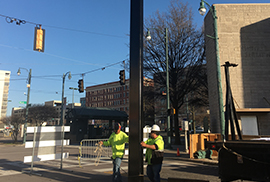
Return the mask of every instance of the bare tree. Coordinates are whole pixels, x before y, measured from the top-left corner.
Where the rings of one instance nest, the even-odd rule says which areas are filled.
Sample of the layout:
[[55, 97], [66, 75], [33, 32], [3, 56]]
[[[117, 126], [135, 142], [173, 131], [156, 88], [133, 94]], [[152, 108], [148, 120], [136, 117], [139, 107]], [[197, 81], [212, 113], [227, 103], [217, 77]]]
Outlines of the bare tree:
[[39, 105], [33, 105], [33, 106], [29, 108], [28, 118], [30, 122], [36, 126], [40, 126], [41, 125], [48, 120], [53, 119], [51, 118], [56, 118], [58, 117], [58, 113], [57, 112], [53, 106]]
[[[144, 75], [150, 77], [154, 78], [155, 85], [159, 85], [158, 90], [161, 88], [166, 88], [166, 59], [164, 33], [164, 29], [168, 28], [168, 61], [169, 83], [170, 101], [171, 105], [176, 111], [175, 116], [178, 116], [179, 110], [185, 102], [185, 96], [201, 87], [200, 80], [201, 75], [206, 74], [202, 70], [204, 62], [204, 42], [202, 29], [197, 29], [193, 22], [193, 16], [192, 11], [188, 4], [184, 4], [178, 0], [172, 0], [168, 12], [160, 14], [158, 10], [153, 16], [148, 18], [145, 22], [145, 28], [151, 28], [151, 41], [145, 41], [144, 64]], [[178, 117], [174, 117], [175, 135], [175, 143], [180, 144], [180, 137], [178, 127]], [[163, 97], [159, 90], [156, 95], [156, 98]]]
[[10, 116], [3, 118], [3, 123], [5, 123], [7, 125], [11, 125], [13, 126], [12, 131], [12, 138], [14, 141], [15, 144], [17, 142], [17, 138], [19, 133], [21, 124], [25, 123], [24, 122], [24, 118], [23, 117], [14, 115], [15, 116]]

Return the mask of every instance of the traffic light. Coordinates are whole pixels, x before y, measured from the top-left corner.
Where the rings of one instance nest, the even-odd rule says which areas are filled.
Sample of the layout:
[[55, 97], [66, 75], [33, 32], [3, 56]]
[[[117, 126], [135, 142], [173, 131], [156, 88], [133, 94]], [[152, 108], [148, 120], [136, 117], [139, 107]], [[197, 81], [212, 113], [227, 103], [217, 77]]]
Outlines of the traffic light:
[[168, 116], [171, 115], [175, 115], [176, 111], [175, 108], [172, 108], [167, 110], [167, 114]]
[[121, 85], [125, 85], [125, 70], [120, 70], [119, 75], [120, 83]]
[[84, 84], [83, 79], [80, 79], [78, 82], [78, 89], [79, 93], [85, 92], [84, 91]]
[[45, 33], [45, 29], [42, 29], [41, 26], [39, 27], [35, 27], [35, 31], [34, 44], [34, 49], [35, 51], [44, 52]]

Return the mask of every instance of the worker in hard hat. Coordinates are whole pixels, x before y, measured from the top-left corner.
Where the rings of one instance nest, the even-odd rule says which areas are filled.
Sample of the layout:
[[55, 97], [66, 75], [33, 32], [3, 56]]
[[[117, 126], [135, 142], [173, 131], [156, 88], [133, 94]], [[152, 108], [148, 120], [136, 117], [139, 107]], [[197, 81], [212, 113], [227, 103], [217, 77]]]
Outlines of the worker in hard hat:
[[163, 158], [164, 152], [164, 141], [162, 136], [160, 134], [159, 136], [160, 128], [158, 125], [154, 124], [151, 128], [150, 138], [144, 142], [142, 140], [141, 145], [141, 146], [147, 148], [145, 156], [145, 160], [148, 164], [147, 169], [147, 175], [149, 179], [153, 182], [160, 182], [160, 173], [162, 165]]
[[129, 136], [121, 130], [121, 126], [120, 123], [115, 123], [114, 127], [114, 131], [110, 136], [108, 140], [109, 141], [100, 141], [99, 143], [102, 145], [107, 146], [111, 146], [112, 148], [113, 169], [113, 182], [122, 182], [122, 178], [120, 172], [120, 168], [121, 162], [123, 158], [125, 150], [125, 143], [128, 143], [129, 139]]

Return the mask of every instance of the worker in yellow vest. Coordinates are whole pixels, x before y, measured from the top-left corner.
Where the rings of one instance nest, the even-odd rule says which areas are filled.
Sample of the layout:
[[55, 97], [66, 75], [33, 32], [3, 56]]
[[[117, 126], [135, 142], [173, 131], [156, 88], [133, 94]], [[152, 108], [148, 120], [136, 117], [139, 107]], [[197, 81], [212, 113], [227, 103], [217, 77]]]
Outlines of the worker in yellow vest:
[[160, 134], [159, 136], [160, 128], [158, 125], [154, 124], [151, 129], [150, 137], [147, 141], [143, 142], [142, 140], [141, 145], [141, 146], [147, 148], [146, 150], [145, 159], [148, 164], [147, 169], [147, 175], [151, 182], [160, 182], [160, 173], [162, 166], [163, 157], [164, 153], [164, 141], [162, 136]]
[[121, 162], [123, 158], [125, 150], [125, 143], [128, 143], [129, 139], [129, 136], [121, 130], [121, 126], [120, 123], [115, 123], [114, 127], [114, 131], [110, 136], [108, 140], [109, 141], [100, 141], [99, 143], [102, 145], [107, 146], [111, 146], [112, 148], [113, 169], [113, 182], [122, 182], [122, 178], [120, 172], [120, 168]]

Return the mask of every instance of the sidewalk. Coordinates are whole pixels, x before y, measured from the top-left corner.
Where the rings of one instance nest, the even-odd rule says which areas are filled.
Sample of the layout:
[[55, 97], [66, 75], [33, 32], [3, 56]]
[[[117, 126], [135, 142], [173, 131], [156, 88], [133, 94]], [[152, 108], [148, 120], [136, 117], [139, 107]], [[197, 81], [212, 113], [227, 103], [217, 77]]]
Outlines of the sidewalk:
[[[218, 165], [218, 160], [217, 156], [213, 156], [212, 159], [206, 159], [208, 158], [202, 159], [191, 159], [189, 153], [186, 153], [185, 150], [185, 146], [183, 145], [171, 145], [172, 149], [165, 149], [164, 152], [164, 159], [168, 159], [179, 160], [189, 161], [201, 163], [205, 164]], [[178, 147], [179, 151], [180, 156], [177, 156], [177, 149]]]
[[[22, 181], [30, 181], [47, 182], [48, 180], [52, 182], [64, 182], [62, 181], [69, 182], [77, 181], [84, 182], [89, 181], [94, 182], [107, 181], [111, 181], [111, 172], [97, 173], [91, 170], [91, 166], [86, 165], [81, 168], [77, 166], [68, 169], [58, 170], [39, 170], [38, 173], [42, 174], [42, 177], [34, 175], [21, 174], [21, 168], [18, 168], [17, 175], [13, 175], [1, 176], [1, 180], [6, 181], [15, 181], [13, 182]], [[203, 159], [190, 159], [188, 153], [186, 153], [183, 145], [172, 145], [172, 149], [164, 149], [164, 161], [168, 160], [172, 160], [179, 161], [179, 164], [181, 164], [181, 161], [186, 161], [202, 163], [215, 165], [219, 164], [217, 160]], [[8, 137], [6, 138], [0, 137], [0, 147], [11, 146], [15, 145], [16, 146], [23, 146], [21, 138], [19, 139], [17, 144], [13, 144], [12, 139]], [[178, 171], [175, 171], [164, 167], [163, 170], [162, 182], [166, 182], [168, 177], [174, 177], [178, 175]], [[123, 171], [123, 182], [128, 182], [128, 174]], [[144, 170], [144, 182], [150, 182], [146, 175]], [[70, 145], [70, 147], [75, 148], [80, 147], [77, 145]], [[177, 147], [179, 150], [181, 156], [177, 156]], [[12, 146], [7, 148], [13, 148]], [[194, 168], [188, 168], [191, 170]], [[34, 166], [37, 167], [37, 165]], [[186, 171], [189, 172], [191, 171]]]
[[[213, 156], [212, 159], [206, 159], [208, 158], [202, 159], [191, 159], [189, 153], [186, 153], [185, 150], [185, 146], [183, 145], [171, 145], [172, 148], [170, 149], [165, 149], [164, 152], [164, 160], [168, 159], [179, 160], [189, 161], [201, 163], [214, 165], [218, 165], [218, 160], [217, 156]], [[18, 137], [18, 140], [16, 144], [14, 144], [12, 139], [10, 138], [12, 137], [0, 137], [0, 146], [4, 144], [15, 145], [24, 145], [22, 142], [22, 138]], [[179, 151], [180, 156], [177, 156], [177, 149], [178, 147]], [[75, 147], [76, 147], [76, 145], [72, 145]]]

